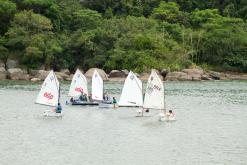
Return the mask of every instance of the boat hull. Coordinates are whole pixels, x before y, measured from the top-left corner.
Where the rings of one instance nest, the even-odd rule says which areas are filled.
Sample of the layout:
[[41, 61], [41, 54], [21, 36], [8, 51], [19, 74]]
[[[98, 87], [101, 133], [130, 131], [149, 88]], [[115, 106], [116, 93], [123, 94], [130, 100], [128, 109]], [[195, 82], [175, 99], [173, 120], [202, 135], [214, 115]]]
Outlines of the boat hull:
[[100, 104], [97, 102], [85, 102], [81, 101], [79, 102], [74, 102], [70, 105], [90, 105], [95, 106]]

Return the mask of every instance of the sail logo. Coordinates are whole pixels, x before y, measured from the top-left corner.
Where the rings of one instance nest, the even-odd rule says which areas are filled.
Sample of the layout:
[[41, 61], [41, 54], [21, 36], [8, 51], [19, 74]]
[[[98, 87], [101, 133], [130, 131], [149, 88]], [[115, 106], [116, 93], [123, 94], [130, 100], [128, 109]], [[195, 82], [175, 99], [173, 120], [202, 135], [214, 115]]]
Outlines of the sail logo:
[[132, 80], [135, 78], [133, 77], [135, 76], [131, 75], [130, 78]]
[[54, 76], [51, 76], [50, 79], [52, 82], [54, 80]]
[[77, 92], [78, 92], [82, 93], [83, 91], [84, 90], [80, 87], [76, 87], [75, 90]]
[[147, 94], [151, 94], [154, 90], [156, 90], [160, 91], [161, 89], [162, 88], [157, 85], [151, 84], [153, 83], [148, 83], [147, 86]]
[[49, 100], [53, 99], [53, 95], [51, 93], [45, 92], [43, 96], [47, 98], [49, 99], [47, 100]]

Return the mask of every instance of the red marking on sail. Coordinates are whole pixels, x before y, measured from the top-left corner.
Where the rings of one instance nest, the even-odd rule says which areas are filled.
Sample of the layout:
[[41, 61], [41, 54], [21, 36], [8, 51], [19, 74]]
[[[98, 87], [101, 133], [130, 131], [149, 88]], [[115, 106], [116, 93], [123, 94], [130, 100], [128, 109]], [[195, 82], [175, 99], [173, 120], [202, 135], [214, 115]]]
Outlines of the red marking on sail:
[[47, 98], [48, 98], [48, 100], [54, 99], [52, 98], [54, 97], [51, 93], [45, 92], [43, 96]]
[[80, 87], [76, 87], [75, 90], [77, 92], [78, 92], [82, 93], [83, 91], [84, 90]]

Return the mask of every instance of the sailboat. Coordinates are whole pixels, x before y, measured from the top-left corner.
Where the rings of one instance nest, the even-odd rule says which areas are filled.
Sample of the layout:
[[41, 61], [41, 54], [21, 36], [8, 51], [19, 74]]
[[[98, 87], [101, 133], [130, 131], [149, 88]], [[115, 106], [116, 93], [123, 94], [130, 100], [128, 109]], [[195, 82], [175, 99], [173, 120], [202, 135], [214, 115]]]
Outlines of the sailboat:
[[97, 71], [98, 70], [95, 70], [93, 75], [92, 78], [92, 99], [99, 102], [103, 101], [103, 80]]
[[[76, 97], [79, 98], [79, 95], [80, 97], [82, 93], [87, 95], [88, 97], [87, 81], [86, 77], [85, 77], [79, 69], [77, 69], [72, 79], [68, 95], [69, 97], [76, 98]], [[75, 100], [70, 104], [75, 105], [98, 105], [98, 103], [94, 102], [86, 101], [82, 101], [78, 99], [77, 100]], [[86, 99], [89, 100], [88, 98]]]
[[123, 87], [122, 91], [118, 105], [120, 107], [142, 107], [143, 105], [143, 100], [142, 87], [142, 83], [132, 71], [130, 71], [124, 83], [124, 87]]
[[[41, 89], [35, 102], [35, 103], [43, 105], [55, 107], [58, 105], [60, 98], [60, 87], [59, 82], [55, 74], [52, 69], [44, 81], [42, 85]], [[59, 117], [64, 115], [61, 113], [56, 113], [55, 111], [53, 112], [49, 110], [50, 111], [44, 111], [43, 116]]]
[[102, 78], [99, 73], [95, 69], [92, 79], [92, 99], [95, 101], [99, 103], [99, 108], [111, 108], [114, 106], [110, 103], [112, 102], [105, 102], [104, 98], [103, 100], [104, 83]]
[[157, 74], [155, 70], [152, 70], [148, 80], [146, 89], [144, 101], [143, 106], [143, 110], [147, 110], [152, 109], [159, 110], [159, 118], [161, 121], [166, 120], [170, 120], [170, 119], [166, 117], [165, 110], [166, 112], [165, 103], [164, 87], [163, 83]]

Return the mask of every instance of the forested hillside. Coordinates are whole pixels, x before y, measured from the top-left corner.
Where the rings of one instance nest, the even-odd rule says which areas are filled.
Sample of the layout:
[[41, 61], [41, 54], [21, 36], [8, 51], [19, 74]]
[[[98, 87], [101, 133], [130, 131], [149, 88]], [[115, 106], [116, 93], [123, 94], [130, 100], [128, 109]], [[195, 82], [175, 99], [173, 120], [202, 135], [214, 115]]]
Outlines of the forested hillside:
[[56, 70], [63, 68], [68, 68], [72, 70], [79, 67], [85, 70], [92, 67], [104, 68], [107, 71], [114, 69], [131, 69], [138, 72], [146, 71], [152, 68], [160, 69], [163, 68], [168, 68], [172, 70], [178, 70], [198, 65], [204, 68], [209, 69], [236, 71], [247, 71], [247, 0], [175, 0], [171, 1], [157, 0], [37, 0], [0, 0], [0, 57], [2, 61], [6, 62], [8, 58], [17, 59], [23, 67], [32, 68], [39, 68], [44, 65], [46, 69], [53, 68]]

